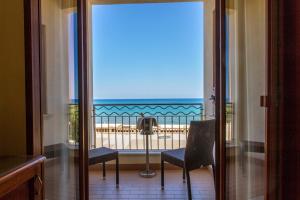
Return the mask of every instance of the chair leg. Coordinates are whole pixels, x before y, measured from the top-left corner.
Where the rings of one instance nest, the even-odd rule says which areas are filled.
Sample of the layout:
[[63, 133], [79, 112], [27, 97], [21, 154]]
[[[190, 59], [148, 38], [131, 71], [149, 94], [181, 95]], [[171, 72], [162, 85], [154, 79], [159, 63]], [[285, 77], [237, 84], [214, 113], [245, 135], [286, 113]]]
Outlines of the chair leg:
[[191, 200], [192, 200], [192, 195], [191, 186], [190, 175], [188, 170], [184, 170], [186, 171], [187, 181], [188, 196], [188, 199]]
[[103, 174], [103, 180], [107, 179], [106, 178], [106, 175], [105, 162], [101, 163], [103, 164], [102, 170]]
[[183, 168], [183, 183], [187, 182], [185, 180], [185, 168]]
[[161, 159], [161, 190], [164, 190], [164, 161], [165, 160]]
[[119, 159], [117, 156], [116, 161], [116, 188], [119, 188]]

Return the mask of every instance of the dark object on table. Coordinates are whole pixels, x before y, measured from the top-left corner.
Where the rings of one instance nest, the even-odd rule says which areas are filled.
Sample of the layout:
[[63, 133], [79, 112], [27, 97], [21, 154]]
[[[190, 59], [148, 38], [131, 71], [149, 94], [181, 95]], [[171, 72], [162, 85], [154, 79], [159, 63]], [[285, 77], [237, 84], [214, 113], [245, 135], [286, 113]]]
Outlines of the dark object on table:
[[142, 117], [139, 118], [137, 122], [137, 128], [138, 130], [142, 130], [141, 134], [144, 135], [152, 135], [153, 133], [153, 126], [157, 127], [158, 125], [157, 121], [155, 117], [145, 117], [143, 116], [145, 115], [141, 114]]
[[161, 153], [161, 188], [164, 189], [164, 163], [165, 161], [172, 164], [177, 166], [183, 168], [183, 180], [185, 180], [185, 173], [187, 177], [187, 181], [188, 195], [189, 199], [192, 199], [191, 185], [189, 171], [200, 168], [200, 167], [212, 165], [214, 173], [215, 171], [214, 161], [213, 154], [213, 149], [215, 134], [215, 120], [209, 120], [205, 121], [191, 121], [190, 125], [188, 138], [187, 141], [186, 148], [165, 151]]
[[110, 149], [105, 147], [100, 147], [102, 148], [97, 148], [90, 150], [89, 151], [89, 165], [91, 165], [101, 163], [103, 164], [103, 179], [105, 179], [106, 173], [105, 166], [105, 162], [113, 160], [116, 160], [116, 186], [118, 189], [119, 185], [119, 164], [118, 151]]

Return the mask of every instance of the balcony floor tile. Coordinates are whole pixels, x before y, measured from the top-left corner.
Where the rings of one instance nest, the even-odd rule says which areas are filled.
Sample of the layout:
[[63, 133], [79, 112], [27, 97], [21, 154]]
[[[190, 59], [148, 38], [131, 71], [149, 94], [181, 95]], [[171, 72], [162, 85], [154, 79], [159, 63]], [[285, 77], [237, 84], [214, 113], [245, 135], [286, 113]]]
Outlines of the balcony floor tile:
[[[157, 199], [187, 199], [187, 191], [186, 184], [182, 182], [182, 170], [165, 170], [165, 189], [163, 192], [160, 188], [160, 171], [156, 171], [157, 175], [154, 177], [149, 179], [140, 177], [137, 170], [120, 170], [120, 186], [117, 190], [115, 187], [115, 170], [108, 170], [106, 176], [106, 180], [102, 180], [102, 171], [98, 170], [90, 170], [90, 200], [115, 199]], [[204, 168], [197, 170], [191, 172], [193, 199], [211, 200], [215, 199], [213, 177], [209, 170]]]

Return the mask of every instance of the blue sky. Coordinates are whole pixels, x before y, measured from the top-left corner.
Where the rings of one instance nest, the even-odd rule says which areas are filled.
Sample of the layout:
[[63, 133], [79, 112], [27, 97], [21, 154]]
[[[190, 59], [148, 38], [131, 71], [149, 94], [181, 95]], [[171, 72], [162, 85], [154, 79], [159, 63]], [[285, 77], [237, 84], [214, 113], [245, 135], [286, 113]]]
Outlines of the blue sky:
[[92, 10], [93, 72], [93, 91], [95, 99], [171, 98], [203, 98], [203, 57], [204, 43], [203, 30], [204, 26], [203, 11], [203, 3], [199, 2], [193, 2], [191, 3], [168, 3], [146, 4], [101, 5], [94, 5]]

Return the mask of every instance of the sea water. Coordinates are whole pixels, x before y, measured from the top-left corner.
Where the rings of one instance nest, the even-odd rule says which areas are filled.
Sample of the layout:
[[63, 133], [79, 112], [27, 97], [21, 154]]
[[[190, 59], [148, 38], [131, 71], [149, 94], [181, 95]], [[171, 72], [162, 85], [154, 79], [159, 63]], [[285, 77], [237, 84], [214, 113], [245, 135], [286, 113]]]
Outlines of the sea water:
[[124, 124], [126, 125], [135, 124], [138, 118], [142, 115], [155, 117], [160, 124], [189, 124], [191, 120], [200, 120], [203, 115], [203, 102], [204, 102], [202, 98], [183, 98], [179, 99], [94, 99], [94, 105], [93, 114], [96, 124]]

